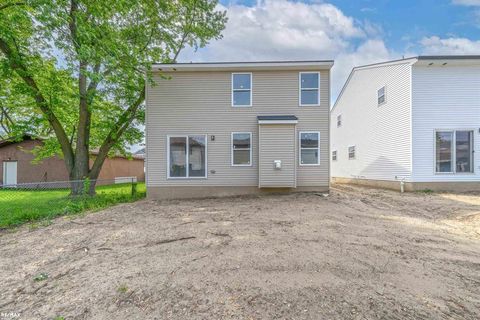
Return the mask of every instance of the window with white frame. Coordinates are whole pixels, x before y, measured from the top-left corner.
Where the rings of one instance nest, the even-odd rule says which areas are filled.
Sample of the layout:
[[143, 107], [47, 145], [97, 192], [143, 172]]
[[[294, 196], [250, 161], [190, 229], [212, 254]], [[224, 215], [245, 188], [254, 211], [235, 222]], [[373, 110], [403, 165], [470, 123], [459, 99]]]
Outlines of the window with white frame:
[[352, 160], [356, 158], [356, 148], [355, 146], [352, 146], [348, 147], [348, 156], [349, 160]]
[[237, 107], [247, 107], [252, 106], [252, 73], [232, 73], [232, 106]]
[[342, 125], [342, 117], [343, 116], [339, 115], [337, 117], [337, 127], [341, 127]]
[[335, 150], [336, 151], [332, 151], [332, 161], [337, 161], [337, 151]]
[[316, 106], [320, 105], [320, 72], [300, 72], [299, 77], [299, 83], [300, 81], [299, 90], [300, 94], [299, 98], [300, 102], [300, 106]]
[[435, 132], [435, 173], [474, 173], [473, 158], [473, 130], [439, 130]]
[[252, 166], [252, 133], [248, 132], [234, 132], [231, 136], [231, 145], [232, 151], [231, 155], [232, 161], [232, 166]]
[[300, 143], [300, 165], [320, 165], [320, 132], [313, 132], [307, 131], [299, 133]]
[[206, 135], [189, 135], [185, 136], [168, 136], [168, 178], [206, 178], [206, 164], [207, 158], [206, 154], [207, 150], [207, 140]]
[[386, 89], [384, 85], [383, 87], [378, 90], [377, 93], [377, 102], [379, 106], [385, 103], [386, 101]]

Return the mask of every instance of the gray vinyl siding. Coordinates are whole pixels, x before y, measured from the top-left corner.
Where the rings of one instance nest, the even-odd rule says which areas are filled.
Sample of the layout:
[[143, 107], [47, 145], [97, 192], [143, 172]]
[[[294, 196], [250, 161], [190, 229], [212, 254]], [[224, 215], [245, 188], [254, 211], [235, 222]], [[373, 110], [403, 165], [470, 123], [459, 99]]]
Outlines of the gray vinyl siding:
[[[295, 171], [296, 165], [296, 134], [295, 125], [260, 125], [259, 130], [259, 147], [260, 151], [259, 160], [259, 187], [296, 187], [296, 175]], [[276, 170], [273, 165], [275, 160], [281, 160], [282, 170]]]
[[[297, 71], [264, 71], [252, 72], [253, 94], [252, 107], [235, 108], [231, 106], [231, 72], [178, 72], [166, 74], [170, 79], [163, 79], [158, 75], [154, 76], [155, 86], [147, 88], [146, 102], [147, 106], [146, 121], [146, 158], [147, 186], [258, 186], [258, 115], [294, 115], [298, 117], [297, 131], [321, 131], [320, 150], [321, 166], [297, 167], [297, 186], [328, 186], [329, 176], [329, 132], [328, 128], [330, 99], [329, 71], [321, 69], [321, 106], [299, 107], [298, 95], [299, 73], [302, 69]], [[193, 134], [208, 134], [208, 179], [191, 179], [179, 180], [167, 179], [167, 135], [177, 135]], [[231, 167], [231, 132], [252, 132], [252, 167]], [[215, 141], [211, 141], [211, 136], [215, 136]], [[297, 149], [294, 156], [298, 157]], [[234, 72], [243, 72], [240, 69]]]

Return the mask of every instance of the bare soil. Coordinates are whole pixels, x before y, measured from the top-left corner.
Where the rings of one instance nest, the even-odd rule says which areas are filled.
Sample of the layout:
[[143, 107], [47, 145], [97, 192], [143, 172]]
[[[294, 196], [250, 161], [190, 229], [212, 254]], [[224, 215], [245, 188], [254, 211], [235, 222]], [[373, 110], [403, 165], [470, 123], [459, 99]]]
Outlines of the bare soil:
[[0, 319], [9, 315], [18, 315], [17, 319], [48, 319], [59, 317], [72, 319], [480, 319], [480, 194], [430, 194], [416, 193], [400, 194], [395, 192], [337, 185], [328, 197], [318, 194], [295, 194], [161, 202], [147, 201], [121, 205], [96, 213], [74, 218], [59, 218], [48, 226], [35, 229], [24, 227], [19, 230], [0, 232]]

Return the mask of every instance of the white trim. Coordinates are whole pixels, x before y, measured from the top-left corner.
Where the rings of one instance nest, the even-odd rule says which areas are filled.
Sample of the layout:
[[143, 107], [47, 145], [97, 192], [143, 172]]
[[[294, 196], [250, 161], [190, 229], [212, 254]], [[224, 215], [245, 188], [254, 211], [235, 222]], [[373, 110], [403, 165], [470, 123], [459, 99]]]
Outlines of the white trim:
[[[299, 85], [298, 89], [299, 95], [299, 100], [298, 102], [300, 107], [316, 106], [320, 106], [321, 96], [320, 92], [321, 84], [321, 76], [320, 72], [313, 72], [301, 71], [303, 72], [299, 72]], [[302, 104], [301, 100], [302, 88], [301, 83], [301, 79], [303, 74], [317, 74], [318, 76], [318, 88], [303, 88], [303, 90], [308, 90], [312, 91], [314, 90], [318, 90], [317, 100], [317, 104]]]
[[[231, 166], [234, 167], [252, 167], [253, 163], [252, 161], [253, 145], [253, 136], [252, 132], [232, 132], [231, 135], [231, 142], [230, 146], [231, 152]], [[233, 140], [233, 136], [236, 134], [249, 134], [250, 138], [250, 148], [248, 149], [235, 149], [238, 150], [243, 150], [241, 151], [249, 150], [249, 164], [234, 164], [234, 155]]]
[[297, 124], [298, 122], [298, 120], [258, 120], [258, 124]]
[[[476, 128], [455, 128], [453, 129], [449, 128], [447, 129], [434, 129], [433, 142], [434, 151], [433, 156], [433, 172], [435, 176], [447, 175], [472, 175], [476, 174], [475, 165], [475, 136]], [[451, 152], [452, 166], [452, 171], [446, 172], [437, 172], [436, 165], [437, 160], [436, 156], [437, 149], [436, 136], [438, 132], [446, 132], [453, 133], [452, 138], [452, 148]], [[470, 146], [471, 152], [470, 157], [471, 163], [471, 167], [472, 171], [468, 172], [457, 172], [456, 167], [456, 137], [457, 131], [472, 132]]]
[[[299, 131], [298, 135], [299, 151], [299, 166], [319, 166], [321, 162], [320, 160], [321, 156], [320, 152], [321, 136], [319, 131]], [[316, 133], [318, 137], [318, 147], [314, 148], [302, 148], [301, 143], [301, 135], [305, 133]], [[302, 161], [302, 155], [301, 153], [302, 149], [307, 150], [317, 150], [318, 152], [318, 156], [317, 163], [311, 164], [303, 164]]]
[[152, 64], [152, 71], [162, 71], [166, 72], [171, 71], [206, 71], [213, 70], [232, 71], [241, 70], [245, 71], [264, 70], [297, 70], [300, 68], [306, 70], [330, 69], [334, 65], [334, 61], [330, 60], [324, 61], [293, 61], [249, 62], [236, 62], [214, 63], [187, 63], [165, 64]]
[[[231, 106], [236, 108], [251, 107], [253, 106], [253, 73], [249, 72], [235, 72], [231, 73]], [[240, 92], [238, 91], [243, 92], [247, 91], [247, 89], [239, 90], [241, 89], [234, 89], [234, 75], [250, 75], [250, 90], [249, 88], [250, 94], [250, 104], [248, 105], [234, 105], [234, 93], [235, 91]]]
[[[208, 179], [208, 134], [187, 134], [189, 135], [181, 134], [174, 134], [170, 135], [167, 135], [167, 180], [188, 180], [192, 179], [196, 180], [203, 179]], [[205, 176], [201, 177], [190, 177], [189, 174], [189, 136], [205, 136]], [[170, 138], [186, 138], [186, 177], [170, 177]]]
[[[347, 150], [348, 160], [356, 160], [356, 145], [352, 145], [348, 146]], [[352, 148], [354, 148], [354, 153], [353, 151], [354, 155], [353, 153], [354, 157], [352, 158], [350, 158], [350, 148], [354, 147]]]

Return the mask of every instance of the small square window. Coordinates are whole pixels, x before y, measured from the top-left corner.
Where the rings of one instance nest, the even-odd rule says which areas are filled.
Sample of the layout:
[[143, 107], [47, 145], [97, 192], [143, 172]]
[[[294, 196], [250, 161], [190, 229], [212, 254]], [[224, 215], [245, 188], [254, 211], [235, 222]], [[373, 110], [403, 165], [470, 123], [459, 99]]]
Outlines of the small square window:
[[349, 160], [352, 160], [356, 158], [356, 147], [354, 146], [350, 146], [348, 149], [348, 156]]
[[342, 125], [342, 117], [343, 116], [339, 115], [337, 117], [337, 127], [341, 127]]
[[385, 103], [386, 101], [386, 91], [385, 86], [381, 88], [377, 91], [377, 101], [379, 106]]

